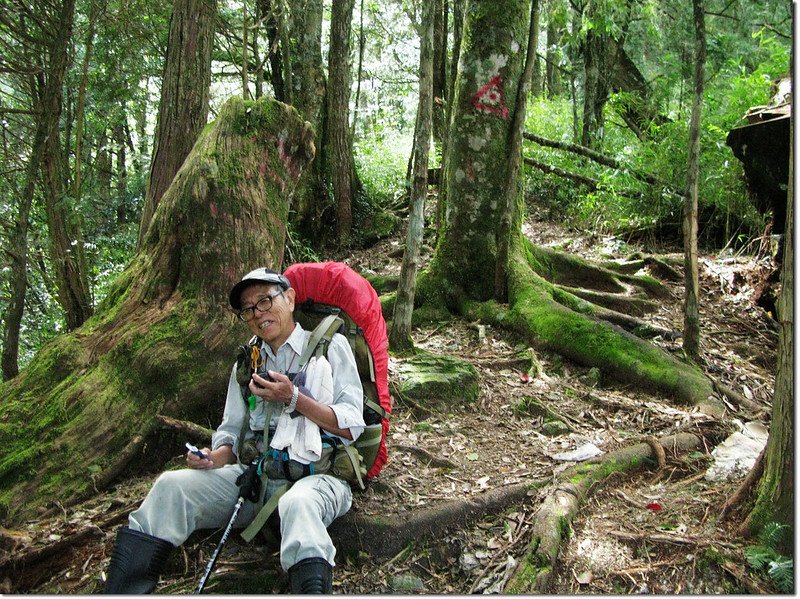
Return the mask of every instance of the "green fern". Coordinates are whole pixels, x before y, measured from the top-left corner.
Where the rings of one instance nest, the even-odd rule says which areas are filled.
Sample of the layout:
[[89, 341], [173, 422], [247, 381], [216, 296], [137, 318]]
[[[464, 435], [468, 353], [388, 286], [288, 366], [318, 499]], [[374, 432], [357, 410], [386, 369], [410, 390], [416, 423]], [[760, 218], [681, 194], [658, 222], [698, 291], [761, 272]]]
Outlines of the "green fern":
[[793, 558], [777, 557], [779, 558], [770, 562], [768, 573], [771, 578], [780, 592], [785, 593], [792, 593], [794, 589]]
[[776, 557], [778, 557], [774, 550], [759, 545], [757, 546], [748, 547], [745, 551], [745, 555], [748, 563], [752, 569], [757, 571], [767, 567], [770, 562], [774, 561]]
[[759, 535], [759, 540], [764, 547], [775, 548], [779, 546], [784, 541], [789, 529], [787, 525], [775, 522], [771, 522], [765, 526]]
[[786, 525], [772, 522], [766, 525], [759, 535], [760, 545], [752, 546], [745, 549], [745, 556], [750, 567], [757, 572], [765, 571], [777, 588], [782, 593], [791, 593], [794, 589], [793, 559], [782, 556], [775, 549], [785, 541], [790, 528]]

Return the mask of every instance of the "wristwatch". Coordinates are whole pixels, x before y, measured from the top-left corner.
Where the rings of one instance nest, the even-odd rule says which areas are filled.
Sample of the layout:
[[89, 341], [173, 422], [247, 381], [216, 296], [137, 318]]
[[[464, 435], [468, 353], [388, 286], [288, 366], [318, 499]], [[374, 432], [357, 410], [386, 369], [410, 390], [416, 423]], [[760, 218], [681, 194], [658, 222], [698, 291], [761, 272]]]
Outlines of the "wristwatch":
[[295, 411], [299, 395], [299, 388], [295, 385], [293, 385], [292, 394], [291, 399], [287, 405], [287, 410], [289, 414]]

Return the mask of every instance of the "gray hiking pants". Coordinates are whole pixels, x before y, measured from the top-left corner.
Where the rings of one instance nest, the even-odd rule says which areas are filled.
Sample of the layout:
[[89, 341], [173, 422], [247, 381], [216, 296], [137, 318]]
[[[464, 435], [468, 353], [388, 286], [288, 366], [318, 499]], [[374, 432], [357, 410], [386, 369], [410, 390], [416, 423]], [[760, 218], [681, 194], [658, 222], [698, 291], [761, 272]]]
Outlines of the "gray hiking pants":
[[[177, 546], [182, 544], [195, 529], [220, 528], [227, 525], [238, 497], [237, 477], [246, 469], [241, 465], [227, 465], [217, 469], [207, 470], [184, 469], [164, 472], [158, 478], [140, 507], [129, 515], [129, 528], [166, 540]], [[281, 567], [287, 571], [294, 564], [306, 558], [323, 557], [333, 566], [336, 551], [326, 529], [336, 518], [345, 514], [351, 507], [352, 492], [348, 484], [340, 479], [327, 475], [312, 475], [299, 480], [280, 498], [278, 507], [281, 524]], [[238, 515], [235, 528], [245, 528], [253, 519], [261, 506], [245, 500]], [[285, 481], [269, 481], [263, 492], [266, 499]]]

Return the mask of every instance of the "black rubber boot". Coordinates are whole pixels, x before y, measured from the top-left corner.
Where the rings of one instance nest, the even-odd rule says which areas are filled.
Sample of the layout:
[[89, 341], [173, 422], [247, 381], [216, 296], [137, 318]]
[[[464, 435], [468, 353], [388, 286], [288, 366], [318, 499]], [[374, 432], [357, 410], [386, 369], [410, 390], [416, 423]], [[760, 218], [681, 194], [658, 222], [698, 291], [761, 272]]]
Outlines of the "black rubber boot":
[[123, 526], [118, 531], [108, 571], [104, 594], [143, 594], [150, 593], [155, 587], [167, 558], [174, 546], [165, 540]]
[[304, 559], [289, 568], [288, 572], [290, 581], [291, 594], [332, 594], [332, 566], [323, 558], [316, 557]]

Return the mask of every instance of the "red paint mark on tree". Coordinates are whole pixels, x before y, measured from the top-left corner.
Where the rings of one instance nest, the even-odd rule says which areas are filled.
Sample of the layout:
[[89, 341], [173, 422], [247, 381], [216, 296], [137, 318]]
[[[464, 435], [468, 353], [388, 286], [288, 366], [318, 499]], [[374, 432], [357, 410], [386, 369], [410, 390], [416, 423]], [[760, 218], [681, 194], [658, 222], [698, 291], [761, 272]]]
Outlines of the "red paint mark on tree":
[[210, 211], [212, 216], [216, 218], [218, 215], [218, 208], [215, 202], [212, 201], [210, 204]]
[[508, 109], [505, 103], [503, 84], [503, 80], [499, 75], [495, 75], [487, 84], [480, 88], [476, 94], [472, 97], [471, 102], [474, 108], [479, 111], [496, 114], [504, 119], [508, 118]]

